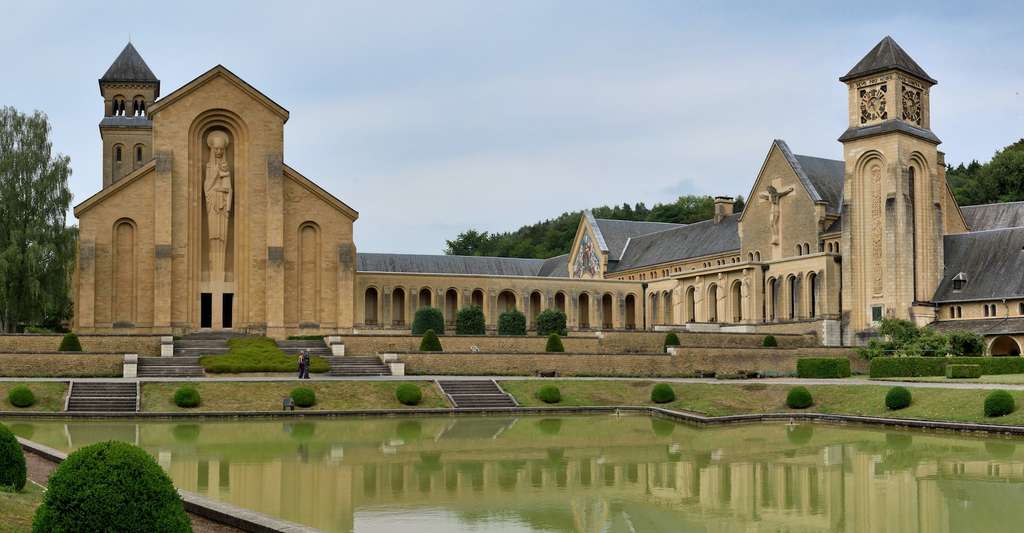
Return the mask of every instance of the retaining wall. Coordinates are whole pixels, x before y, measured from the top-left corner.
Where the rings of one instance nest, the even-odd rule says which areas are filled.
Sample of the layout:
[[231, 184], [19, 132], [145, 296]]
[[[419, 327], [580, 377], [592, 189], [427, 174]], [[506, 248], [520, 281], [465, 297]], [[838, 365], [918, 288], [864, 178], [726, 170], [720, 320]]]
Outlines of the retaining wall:
[[60, 352], [58, 353], [36, 353], [0, 354], [0, 376], [7, 377], [122, 377], [124, 354], [96, 354], [73, 352]]
[[[88, 335], [78, 335], [83, 352], [100, 353], [134, 353], [147, 356], [160, 356], [160, 335]], [[0, 335], [0, 353], [36, 353], [57, 352], [63, 338], [63, 334], [15, 334], [13, 335]]]

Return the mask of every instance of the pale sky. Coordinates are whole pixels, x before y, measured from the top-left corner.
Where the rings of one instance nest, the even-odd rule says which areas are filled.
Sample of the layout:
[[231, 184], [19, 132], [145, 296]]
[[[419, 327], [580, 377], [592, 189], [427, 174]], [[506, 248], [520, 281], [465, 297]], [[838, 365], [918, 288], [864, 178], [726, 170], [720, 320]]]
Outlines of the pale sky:
[[275, 2], [49, 3], [2, 0], [4, 31], [0, 33], [0, 104], [49, 114], [55, 149], [72, 157], [74, 204], [101, 188], [101, 146], [97, 125], [103, 113], [97, 81], [130, 38], [161, 82], [165, 95], [219, 62], [290, 111], [285, 130], [285, 161], [360, 212], [354, 235], [360, 252], [443, 253], [444, 241], [467, 229], [505, 231], [568, 211], [604, 204], [671, 202], [678, 194], [746, 194], [773, 139], [783, 138], [796, 153], [841, 159], [838, 137], [846, 128], [846, 90], [838, 79], [888, 33], [940, 84], [932, 90], [932, 126], [950, 163], [989, 159], [994, 151], [1024, 136], [1024, 43], [1020, 24], [1024, 9], [1019, 3], [934, 2], [750, 2], [490, 0], [461, 1]]

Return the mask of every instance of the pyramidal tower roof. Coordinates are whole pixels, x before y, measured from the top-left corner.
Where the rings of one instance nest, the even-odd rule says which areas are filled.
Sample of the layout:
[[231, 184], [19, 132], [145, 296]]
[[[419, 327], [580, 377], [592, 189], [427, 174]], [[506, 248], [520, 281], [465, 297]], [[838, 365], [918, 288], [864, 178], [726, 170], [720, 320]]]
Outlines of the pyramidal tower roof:
[[99, 80], [101, 83], [106, 82], [134, 82], [155, 83], [159, 84], [159, 81], [130, 41], [124, 48], [104, 74]]
[[934, 84], [938, 82], [927, 74], [891, 36], [886, 36], [851, 69], [846, 75], [839, 79], [843, 82], [893, 69], [901, 71]]

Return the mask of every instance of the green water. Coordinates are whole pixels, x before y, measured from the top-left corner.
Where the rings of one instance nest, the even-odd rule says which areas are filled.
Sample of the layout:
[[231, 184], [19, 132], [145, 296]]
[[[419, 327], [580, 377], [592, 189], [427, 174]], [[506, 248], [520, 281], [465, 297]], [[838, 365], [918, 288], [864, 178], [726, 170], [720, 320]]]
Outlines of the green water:
[[229, 421], [7, 421], [16, 434], [67, 452], [100, 440], [118, 439], [138, 444], [158, 459], [179, 488], [327, 531], [354, 532], [581, 532], [871, 532], [999, 532], [1024, 530], [1024, 445], [1020, 440], [820, 425], [763, 424], [700, 429], [643, 416], [408, 418]]

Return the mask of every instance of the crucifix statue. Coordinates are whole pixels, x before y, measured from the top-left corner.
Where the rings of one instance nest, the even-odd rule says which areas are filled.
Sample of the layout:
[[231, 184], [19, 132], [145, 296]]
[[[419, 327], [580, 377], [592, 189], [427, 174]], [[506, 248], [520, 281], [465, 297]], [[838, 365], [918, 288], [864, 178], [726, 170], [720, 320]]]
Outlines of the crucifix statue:
[[777, 190], [774, 185], [768, 185], [767, 191], [760, 194], [759, 197], [762, 201], [768, 201], [771, 205], [769, 224], [769, 228], [771, 236], [771, 244], [775, 245], [779, 244], [780, 238], [780, 199], [793, 192], [793, 187], [789, 187], [781, 191]]

